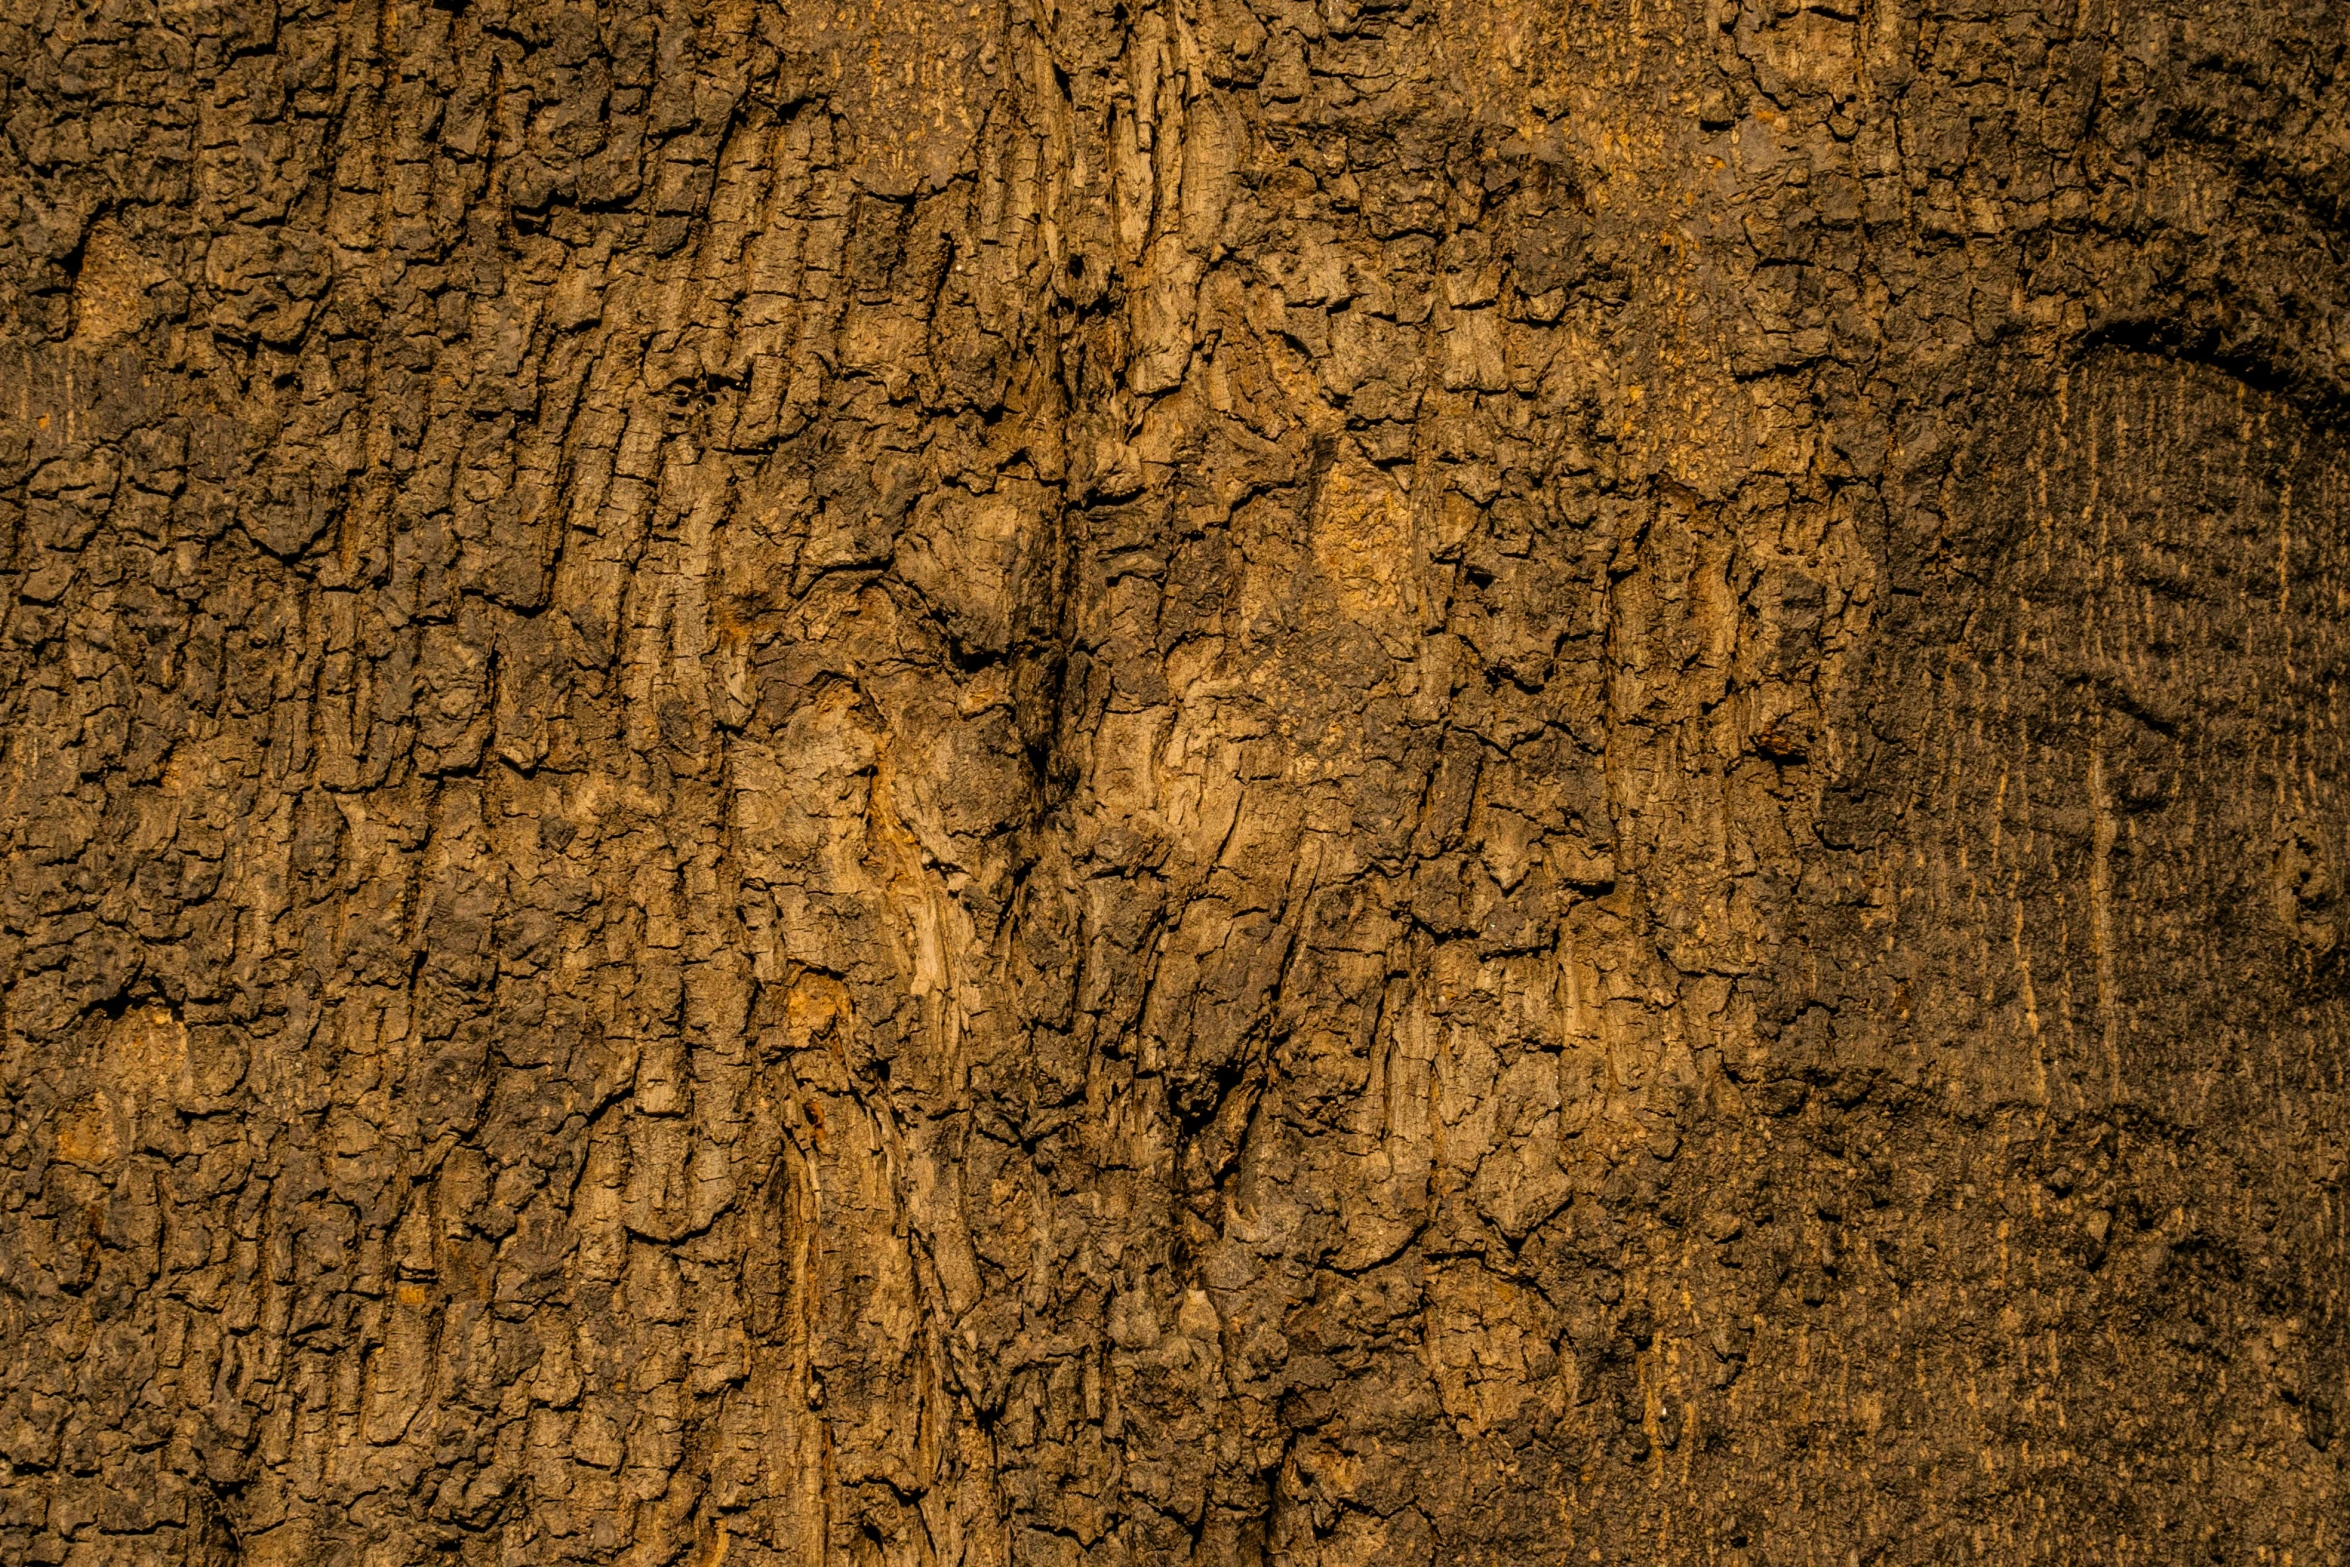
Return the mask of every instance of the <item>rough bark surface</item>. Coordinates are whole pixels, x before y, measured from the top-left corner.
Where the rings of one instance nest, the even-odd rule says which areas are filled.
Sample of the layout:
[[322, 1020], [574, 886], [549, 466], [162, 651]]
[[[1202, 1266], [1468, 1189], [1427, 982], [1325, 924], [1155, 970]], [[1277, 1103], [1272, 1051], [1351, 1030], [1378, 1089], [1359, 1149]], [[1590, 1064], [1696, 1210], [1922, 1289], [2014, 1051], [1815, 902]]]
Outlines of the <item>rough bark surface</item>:
[[2344, 1193], [2350, 968], [2350, 12], [2336, 0], [624, 0], [8, 2], [0, 47], [0, 1549], [7, 1563], [1141, 1564], [2343, 1562], [2350, 1525]]

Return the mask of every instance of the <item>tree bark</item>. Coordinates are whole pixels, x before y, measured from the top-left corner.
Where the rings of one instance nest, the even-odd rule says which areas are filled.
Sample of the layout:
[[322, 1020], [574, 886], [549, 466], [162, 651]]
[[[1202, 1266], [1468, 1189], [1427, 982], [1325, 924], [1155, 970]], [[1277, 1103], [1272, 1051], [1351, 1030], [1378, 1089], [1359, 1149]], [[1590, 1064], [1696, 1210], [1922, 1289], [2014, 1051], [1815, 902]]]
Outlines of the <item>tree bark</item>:
[[971, 0], [10, 3], [0, 41], [0, 1560], [31, 1563], [1267, 1564], [2344, 1561], [2349, 699], [2350, 24], [2339, 0]]

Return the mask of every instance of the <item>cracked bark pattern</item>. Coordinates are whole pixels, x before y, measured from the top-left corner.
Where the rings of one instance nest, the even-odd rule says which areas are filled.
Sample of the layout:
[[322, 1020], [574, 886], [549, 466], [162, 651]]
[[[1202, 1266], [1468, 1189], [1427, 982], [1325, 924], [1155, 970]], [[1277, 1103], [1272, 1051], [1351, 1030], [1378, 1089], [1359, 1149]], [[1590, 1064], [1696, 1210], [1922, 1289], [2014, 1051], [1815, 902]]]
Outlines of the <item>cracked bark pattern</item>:
[[0, 27], [0, 1559], [30, 1563], [731, 1563], [2342, 1562], [2345, 1096], [2350, 315], [2350, 17], [2334, 0], [795, 0], [10, 2]]

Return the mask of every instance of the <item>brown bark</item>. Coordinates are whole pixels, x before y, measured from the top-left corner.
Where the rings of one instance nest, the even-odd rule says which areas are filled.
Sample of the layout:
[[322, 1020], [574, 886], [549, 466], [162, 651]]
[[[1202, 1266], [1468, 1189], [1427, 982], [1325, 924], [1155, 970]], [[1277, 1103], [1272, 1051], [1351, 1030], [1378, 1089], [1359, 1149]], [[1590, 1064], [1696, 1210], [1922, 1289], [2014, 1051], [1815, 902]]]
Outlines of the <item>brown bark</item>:
[[1384, 1563], [2344, 1560], [2346, 993], [2350, 28], [2332, 0], [1085, 1], [11, 5], [0, 42], [0, 1558], [10, 1562]]

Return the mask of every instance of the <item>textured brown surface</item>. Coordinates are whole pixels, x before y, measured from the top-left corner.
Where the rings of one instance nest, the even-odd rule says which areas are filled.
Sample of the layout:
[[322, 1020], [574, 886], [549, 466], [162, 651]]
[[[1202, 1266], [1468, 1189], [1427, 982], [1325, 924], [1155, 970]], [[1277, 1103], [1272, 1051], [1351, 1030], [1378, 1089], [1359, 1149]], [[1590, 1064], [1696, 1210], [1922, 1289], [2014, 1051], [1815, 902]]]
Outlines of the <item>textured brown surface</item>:
[[1321, 0], [286, 5], [8, 2], [0, 38], [0, 1550], [6, 1563], [1140, 1564], [2343, 1562], [2350, 1528], [2344, 1226], [2350, 642], [2350, 13], [2336, 0]]

